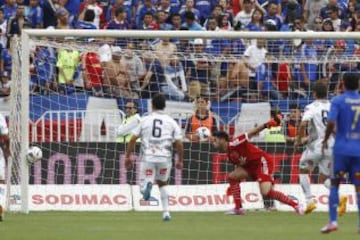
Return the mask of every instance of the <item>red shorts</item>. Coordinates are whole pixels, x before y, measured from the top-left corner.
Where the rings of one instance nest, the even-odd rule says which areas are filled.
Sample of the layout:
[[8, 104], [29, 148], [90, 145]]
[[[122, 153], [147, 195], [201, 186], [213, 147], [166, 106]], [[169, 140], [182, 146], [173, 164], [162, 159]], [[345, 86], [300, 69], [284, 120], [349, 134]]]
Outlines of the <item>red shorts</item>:
[[273, 174], [274, 166], [274, 162], [271, 156], [269, 155], [264, 155], [258, 163], [248, 167], [244, 167], [244, 168], [248, 174], [251, 179], [260, 183], [265, 182], [269, 182], [274, 183]]

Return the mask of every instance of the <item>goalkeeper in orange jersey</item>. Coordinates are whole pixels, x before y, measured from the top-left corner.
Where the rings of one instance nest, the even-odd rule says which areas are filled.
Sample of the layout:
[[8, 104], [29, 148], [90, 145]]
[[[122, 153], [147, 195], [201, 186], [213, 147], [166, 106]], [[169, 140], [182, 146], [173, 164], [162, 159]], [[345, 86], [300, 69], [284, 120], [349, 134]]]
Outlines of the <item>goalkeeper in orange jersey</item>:
[[254, 128], [230, 141], [227, 133], [222, 131], [215, 132], [212, 139], [214, 148], [222, 152], [227, 152], [229, 161], [235, 165], [235, 169], [230, 173], [228, 179], [230, 186], [228, 189], [228, 194], [233, 196], [235, 208], [225, 213], [229, 215], [243, 215], [245, 212], [242, 206], [240, 194], [240, 183], [242, 179], [248, 178], [258, 182], [259, 183], [260, 191], [262, 195], [271, 199], [277, 200], [288, 205], [292, 206], [299, 215], [303, 215], [304, 213], [302, 206], [281, 192], [277, 191], [273, 189], [273, 183], [274, 183], [272, 175], [274, 162], [272, 157], [267, 153], [253, 144], [249, 142], [249, 140], [263, 130], [270, 127], [280, 126], [281, 120], [275, 115], [273, 119], [264, 124]]

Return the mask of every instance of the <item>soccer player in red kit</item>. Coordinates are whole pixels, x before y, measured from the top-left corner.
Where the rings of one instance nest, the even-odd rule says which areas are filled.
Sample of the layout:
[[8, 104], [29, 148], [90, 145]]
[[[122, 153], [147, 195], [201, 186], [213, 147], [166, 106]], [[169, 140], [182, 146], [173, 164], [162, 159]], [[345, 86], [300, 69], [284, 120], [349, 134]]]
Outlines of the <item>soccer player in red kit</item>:
[[258, 182], [259, 184], [261, 194], [269, 198], [277, 200], [293, 207], [298, 214], [303, 215], [304, 211], [302, 206], [281, 192], [273, 190], [273, 179], [272, 175], [274, 162], [272, 157], [267, 153], [248, 141], [252, 137], [256, 135], [263, 130], [269, 127], [275, 126], [279, 126], [280, 120], [275, 117], [275, 120], [271, 120], [268, 122], [253, 129], [246, 133], [242, 134], [231, 141], [230, 141], [227, 133], [223, 131], [213, 133], [212, 139], [214, 148], [222, 152], [227, 151], [229, 161], [235, 165], [235, 169], [230, 173], [228, 179], [230, 186], [228, 190], [228, 194], [233, 196], [235, 208], [225, 213], [231, 215], [243, 215], [245, 212], [242, 206], [240, 194], [240, 182], [244, 179], [251, 179]]

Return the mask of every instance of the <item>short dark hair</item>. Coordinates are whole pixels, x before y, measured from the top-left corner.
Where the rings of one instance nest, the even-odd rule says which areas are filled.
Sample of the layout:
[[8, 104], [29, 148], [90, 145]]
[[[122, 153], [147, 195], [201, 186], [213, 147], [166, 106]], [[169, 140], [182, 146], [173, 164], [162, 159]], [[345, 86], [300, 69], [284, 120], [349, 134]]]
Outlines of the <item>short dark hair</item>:
[[312, 90], [316, 95], [317, 98], [319, 98], [323, 99], [327, 97], [328, 93], [327, 88], [328, 90], [328, 86], [325, 83], [324, 81], [316, 81], [312, 86]]
[[95, 17], [95, 11], [91, 9], [87, 9], [85, 12], [84, 17], [84, 21], [86, 21], [90, 22], [94, 21]]
[[172, 13], [170, 18], [172, 19], [174, 17], [180, 17], [182, 16], [178, 13]]
[[135, 109], [138, 109], [138, 103], [136, 101], [132, 100], [128, 100], [126, 103], [126, 104], [129, 103], [133, 103]]
[[346, 90], [358, 90], [359, 88], [359, 74], [357, 73], [345, 72], [342, 77]]
[[212, 134], [214, 138], [215, 137], [216, 137], [220, 139], [225, 139], [223, 140], [229, 141], [229, 135], [224, 131], [217, 131]]
[[166, 105], [166, 101], [165, 96], [159, 93], [155, 94], [152, 98], [152, 104], [153, 108], [155, 108], [157, 110], [162, 110], [164, 109]]
[[125, 12], [125, 10], [124, 9], [120, 7], [121, 8], [117, 8], [115, 12], [115, 16], [117, 16]]
[[184, 14], [184, 19], [189, 20], [195, 21], [193, 20], [195, 20], [195, 16], [193, 12], [189, 11], [186, 11]]
[[147, 11], [144, 15], [143, 20], [145, 16], [149, 16], [154, 17], [153, 13], [149, 11]]

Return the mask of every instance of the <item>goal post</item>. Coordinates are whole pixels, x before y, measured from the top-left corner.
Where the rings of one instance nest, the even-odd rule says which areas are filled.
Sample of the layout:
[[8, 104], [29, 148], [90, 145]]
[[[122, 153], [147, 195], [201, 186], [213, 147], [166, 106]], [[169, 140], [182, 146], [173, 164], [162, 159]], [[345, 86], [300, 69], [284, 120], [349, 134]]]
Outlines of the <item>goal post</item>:
[[[10, 130], [12, 156], [8, 162], [7, 191], [9, 209], [26, 213], [36, 208], [36, 204], [50, 202], [41, 209], [62, 210], [57, 204], [71, 195], [73, 201], [92, 201], [83, 196], [79, 198], [75, 193], [84, 189], [84, 193], [91, 195], [91, 190], [87, 185], [105, 184], [111, 186], [121, 185], [127, 192], [128, 186], [138, 183], [137, 169], [127, 173], [124, 167], [124, 151], [127, 143], [120, 143], [115, 133], [117, 128], [124, 121], [126, 104], [130, 99], [137, 102], [139, 112], [144, 113], [151, 110], [149, 98], [157, 91], [165, 92], [170, 102], [167, 110], [180, 124], [185, 135], [196, 104], [192, 103], [199, 95], [211, 100], [208, 107], [215, 115], [218, 126], [232, 134], [241, 132], [266, 120], [275, 108], [280, 108], [284, 117], [284, 126], [276, 133], [284, 136], [283, 140], [270, 140], [261, 136], [254, 142], [274, 155], [278, 182], [288, 184], [297, 183], [297, 172], [295, 167], [300, 153], [294, 156], [291, 143], [285, 141], [285, 127], [290, 104], [296, 103], [302, 107], [311, 101], [311, 95], [294, 92], [288, 93], [290, 82], [286, 83], [285, 95], [280, 90], [275, 97], [268, 89], [258, 89], [260, 85], [273, 84], [257, 77], [263, 74], [265, 79], [272, 66], [284, 63], [293, 71], [297, 64], [316, 63], [316, 75], [329, 74], [328, 62], [347, 62], [355, 64], [359, 62], [359, 56], [354, 53], [339, 57], [325, 48], [322, 53], [311, 59], [294, 49], [294, 43], [309, 40], [329, 40], [328, 49], [338, 41], [355, 41], [360, 39], [360, 32], [279, 32], [191, 31], [146, 31], [70, 30], [36, 30], [24, 29], [20, 38], [12, 40], [13, 71], [12, 76]], [[227, 174], [233, 168], [224, 162], [224, 156], [215, 153], [209, 142], [194, 142], [186, 139], [185, 162], [183, 171], [172, 171], [170, 183], [177, 185], [198, 185], [210, 194], [219, 194], [224, 186], [214, 190], [210, 186], [225, 183]], [[244, 52], [257, 39], [272, 40], [276, 49], [281, 49], [282, 53], [272, 52], [264, 61], [267, 65], [260, 74], [260, 64], [255, 63], [257, 71], [248, 69], [244, 63]], [[44, 151], [44, 160], [29, 166], [26, 160], [28, 145], [36, 144]], [[59, 55], [62, 50], [67, 50], [67, 67], [72, 67], [70, 79], [59, 79], [61, 64]], [[124, 62], [125, 69], [120, 69], [120, 65], [113, 69], [107, 64], [116, 52]], [[85, 53], [94, 53], [91, 58], [102, 66], [86, 69]], [[165, 72], [174, 58], [184, 65], [182, 74], [177, 75], [179, 67]], [[59, 196], [46, 194], [53, 184], [59, 186]], [[128, 48], [138, 60], [123, 59]], [[158, 44], [169, 39], [171, 47], [160, 48]], [[103, 83], [115, 78], [119, 85], [107, 86]], [[199, 71], [206, 72], [206, 85], [199, 75]], [[125, 72], [123, 79], [118, 80], [119, 72]], [[173, 93], [174, 79], [179, 90]], [[197, 44], [204, 45], [202, 50], [194, 49]], [[113, 198], [116, 203], [116, 190], [111, 190]], [[31, 199], [35, 192], [40, 199]], [[141, 83], [136, 84], [132, 74], [138, 74], [134, 78]], [[129, 207], [137, 209], [137, 202]], [[249, 87], [252, 80], [256, 87]], [[118, 75], [111, 76], [116, 69]], [[45, 87], [44, 82], [52, 84]], [[182, 40], [186, 40], [187, 44], [183, 45]], [[178, 188], [179, 193], [185, 190]], [[288, 52], [282, 50], [289, 47]]]

